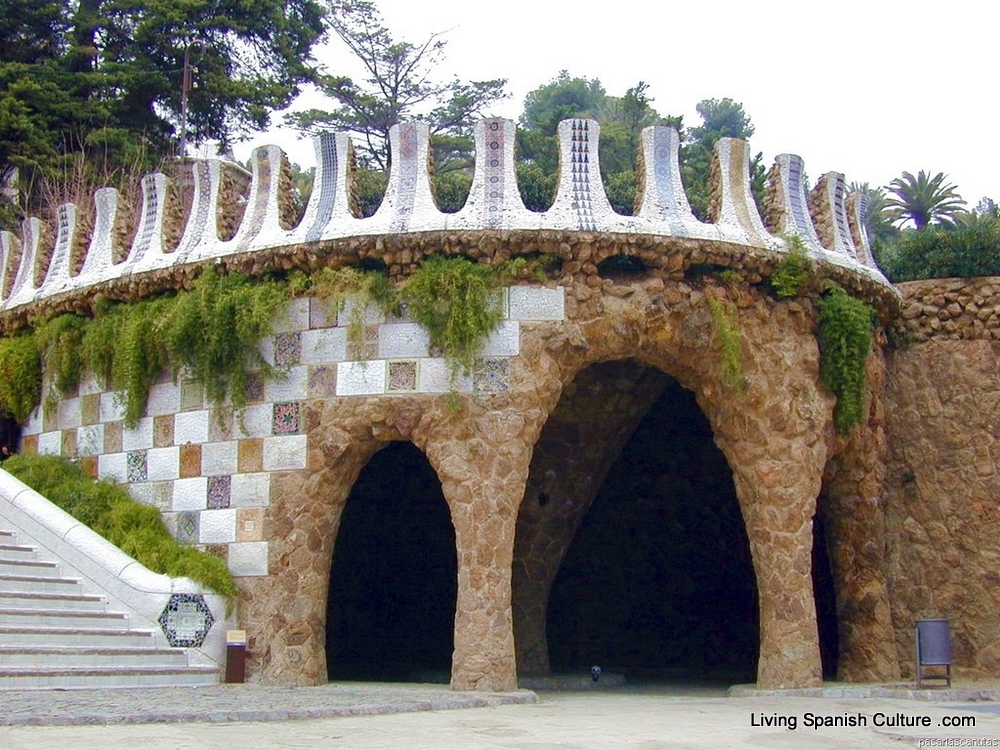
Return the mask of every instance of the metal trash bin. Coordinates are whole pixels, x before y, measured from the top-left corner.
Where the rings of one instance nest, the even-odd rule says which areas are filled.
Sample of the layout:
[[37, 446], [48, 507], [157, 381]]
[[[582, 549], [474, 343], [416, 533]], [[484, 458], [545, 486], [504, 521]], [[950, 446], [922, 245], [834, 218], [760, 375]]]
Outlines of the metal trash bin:
[[225, 683], [236, 684], [245, 683], [246, 637], [246, 630], [227, 630], [227, 654]]
[[[951, 687], [952, 669], [949, 621], [945, 619], [925, 619], [916, 621], [916, 657], [917, 687], [922, 687], [923, 679], [945, 679], [948, 687]], [[926, 675], [923, 667], [945, 667], [945, 675]]]

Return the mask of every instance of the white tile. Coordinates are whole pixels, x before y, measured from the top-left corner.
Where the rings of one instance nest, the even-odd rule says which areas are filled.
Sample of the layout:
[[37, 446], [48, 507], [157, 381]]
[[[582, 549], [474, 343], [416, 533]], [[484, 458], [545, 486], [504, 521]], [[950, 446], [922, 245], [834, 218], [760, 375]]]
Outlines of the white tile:
[[173, 484], [173, 498], [172, 507], [173, 511], [197, 511], [207, 509], [207, 477], [195, 477], [175, 480]]
[[344, 361], [347, 357], [347, 333], [345, 328], [312, 329], [301, 334], [301, 362], [306, 365], [313, 364], [323, 364]]
[[141, 417], [134, 428], [124, 428], [122, 432], [122, 447], [124, 451], [139, 450], [151, 448], [153, 445], [153, 419], [150, 417]]
[[266, 472], [238, 474], [232, 475], [231, 484], [231, 504], [235, 507], [256, 507], [267, 506], [269, 502], [270, 474]]
[[387, 364], [385, 360], [372, 360], [361, 362], [342, 362], [337, 364], [337, 396], [381, 394], [385, 392]]
[[236, 508], [209, 510], [201, 511], [199, 521], [199, 542], [205, 544], [234, 542], [236, 538]]
[[233, 424], [235, 433], [242, 437], [263, 437], [273, 434], [273, 404], [267, 403], [265, 404], [253, 404], [248, 406], [234, 417]]
[[175, 413], [180, 410], [180, 387], [172, 382], [154, 384], [150, 389], [145, 413], [150, 416], [156, 416]]
[[520, 348], [520, 324], [516, 321], [506, 320], [491, 334], [485, 343], [482, 352], [482, 356], [515, 356], [519, 354]]
[[223, 441], [225, 442], [208, 443], [204, 444], [202, 450], [202, 475], [207, 476], [231, 474], [237, 472], [238, 446], [237, 441]]
[[77, 433], [77, 453], [81, 456], [91, 456], [103, 453], [104, 439], [104, 424], [98, 424], [81, 427]]
[[308, 368], [304, 365], [288, 367], [281, 379], [265, 382], [265, 401], [273, 402], [295, 401], [307, 398], [308, 374]]
[[380, 325], [378, 341], [379, 351], [379, 357], [386, 359], [415, 358], [428, 356], [430, 346], [429, 337], [425, 329], [417, 323], [407, 322], [400, 323], [388, 323]]
[[[441, 358], [429, 358], [420, 360], [420, 365], [418, 369], [418, 391], [424, 393], [449, 393], [452, 388], [450, 372], [447, 361]], [[472, 391], [472, 378], [460, 372], [455, 382], [455, 391], [464, 393]]]
[[230, 570], [234, 576], [257, 576], [268, 575], [268, 542], [237, 542], [229, 545], [228, 556], [228, 562]]
[[42, 407], [39, 406], [32, 410], [22, 429], [22, 435], [36, 435], [41, 433], [43, 429]]
[[565, 296], [563, 287], [558, 287], [554, 289], [533, 287], [516, 286], [510, 288], [508, 292], [509, 306], [509, 316], [512, 320], [531, 321], [549, 321], [565, 319]]
[[385, 317], [376, 305], [365, 305], [361, 307], [361, 303], [358, 297], [350, 296], [345, 301], [343, 309], [338, 315], [338, 324], [343, 327], [349, 326], [356, 317], [364, 325], [378, 324], [385, 321]]
[[98, 477], [101, 479], [110, 479], [118, 482], [122, 482], [126, 481], [127, 473], [127, 459], [125, 453], [112, 453], [98, 456]]
[[42, 455], [61, 455], [62, 445], [62, 434], [59, 430], [54, 432], [46, 432], [39, 435], [38, 440], [38, 452]]
[[207, 409], [177, 413], [174, 418], [174, 444], [183, 445], [189, 443], [198, 444], [208, 442], [210, 413]]
[[307, 435], [302, 435], [264, 437], [263, 444], [263, 467], [265, 471], [293, 470], [304, 469], [306, 465], [307, 453]]
[[59, 429], [69, 429], [81, 426], [81, 406], [79, 397], [60, 400], [57, 405], [57, 420]]
[[278, 333], [306, 331], [309, 327], [309, 298], [298, 298], [292, 300], [281, 310], [276, 313], [272, 321], [273, 332]]
[[125, 404], [114, 392], [103, 392], [100, 397], [99, 420], [103, 422], [118, 421], [124, 419], [125, 411]]
[[152, 481], [177, 479], [179, 475], [179, 453], [180, 449], [178, 446], [147, 449], [147, 480]]

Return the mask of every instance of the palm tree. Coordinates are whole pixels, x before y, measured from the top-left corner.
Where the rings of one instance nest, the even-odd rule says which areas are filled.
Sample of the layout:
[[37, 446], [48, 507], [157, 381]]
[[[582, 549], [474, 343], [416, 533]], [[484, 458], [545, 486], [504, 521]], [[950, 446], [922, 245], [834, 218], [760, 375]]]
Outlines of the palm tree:
[[879, 242], [884, 243], [895, 238], [899, 234], [899, 230], [892, 226], [892, 219], [887, 204], [888, 197], [883, 187], [872, 188], [868, 182], [851, 182], [848, 187], [848, 193], [861, 193], [867, 198], [865, 214], [865, 226], [869, 239], [872, 243]]
[[965, 200], [957, 193], [954, 185], [945, 183], [946, 176], [941, 172], [932, 178], [922, 169], [915, 178], [910, 172], [903, 172], [902, 176], [893, 180], [887, 187], [891, 195], [885, 202], [891, 221], [901, 224], [911, 220], [919, 230], [931, 223], [952, 224], [964, 211]]

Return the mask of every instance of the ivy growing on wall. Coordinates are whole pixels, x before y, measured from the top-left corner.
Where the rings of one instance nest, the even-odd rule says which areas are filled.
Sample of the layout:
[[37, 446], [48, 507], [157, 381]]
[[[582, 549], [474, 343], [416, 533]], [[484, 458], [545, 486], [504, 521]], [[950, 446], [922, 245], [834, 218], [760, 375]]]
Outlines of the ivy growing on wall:
[[29, 334], [0, 338], [0, 410], [8, 413], [20, 422], [24, 422], [38, 403], [41, 384], [41, 366], [38, 346], [34, 336]]
[[845, 433], [865, 419], [865, 395], [866, 365], [872, 342], [874, 311], [869, 305], [851, 296], [840, 285], [832, 284], [817, 303], [818, 328], [818, 340], [821, 357], [820, 365], [822, 382], [837, 398], [834, 413], [834, 422], [838, 431]]
[[742, 359], [742, 346], [740, 332], [734, 316], [730, 310], [716, 297], [709, 295], [707, 301], [713, 320], [722, 358], [720, 377], [724, 387], [740, 390], [743, 388]]
[[778, 299], [791, 299], [802, 294], [813, 279], [815, 268], [813, 263], [808, 256], [805, 244], [799, 236], [793, 235], [786, 238], [789, 246], [789, 250], [776, 265], [770, 279], [771, 285]]

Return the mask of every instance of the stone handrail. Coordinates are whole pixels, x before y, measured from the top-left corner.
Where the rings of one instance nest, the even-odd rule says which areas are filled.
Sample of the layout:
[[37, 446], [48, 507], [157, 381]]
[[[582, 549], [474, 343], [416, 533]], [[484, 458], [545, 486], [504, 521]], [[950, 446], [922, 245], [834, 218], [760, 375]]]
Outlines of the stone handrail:
[[[715, 146], [710, 223], [700, 222], [692, 213], [680, 179], [679, 136], [671, 127], [648, 127], [642, 131], [639, 209], [633, 217], [614, 213], [606, 196], [599, 168], [599, 123], [578, 118], [559, 123], [560, 169], [558, 191], [550, 210], [535, 213], [525, 208], [517, 186], [514, 161], [515, 125], [507, 119], [486, 119], [475, 127], [476, 157], [472, 187], [464, 207], [456, 213], [442, 213], [435, 203], [430, 178], [431, 155], [428, 125], [418, 121], [391, 128], [392, 166], [384, 199], [373, 217], [359, 218], [351, 210], [352, 152], [347, 134], [326, 132], [314, 138], [317, 160], [314, 188], [303, 218], [295, 225], [290, 210], [292, 190], [287, 158], [276, 145], [254, 150], [251, 178], [238, 166], [217, 160], [190, 160], [189, 210], [185, 219], [177, 187], [164, 174], [148, 174], [142, 181], [142, 197], [134, 239], [126, 249], [122, 238], [129, 236], [118, 192], [109, 187], [96, 192], [94, 229], [87, 238], [74, 205], [62, 206], [53, 247], [47, 227], [35, 217], [24, 220], [21, 237], [0, 231], [0, 316], [21, 315], [45, 301], [90, 297], [97, 290], [204, 264], [304, 247], [321, 248], [349, 238], [371, 239], [437, 232], [562, 232], [692, 240], [776, 253], [787, 252], [786, 236], [798, 235], [813, 259], [893, 296], [895, 292], [873, 260], [863, 222], [864, 196], [846, 194], [844, 175], [827, 172], [807, 195], [802, 159], [791, 154], [780, 155], [770, 173], [763, 219], [752, 198], [749, 168], [750, 154], [746, 141], [724, 137]], [[237, 224], [232, 218], [232, 183], [249, 180], [249, 193]], [[235, 231], [230, 237], [223, 224], [228, 211]]]
[[159, 619], [174, 594], [201, 595], [215, 620], [201, 646], [189, 649], [189, 654], [202, 664], [225, 665], [226, 629], [234, 626], [235, 618], [225, 597], [208, 590], [189, 578], [174, 578], [153, 572], [9, 473], [0, 469], [0, 520], [19, 532], [19, 541], [28, 540], [71, 569], [63, 573], [90, 581], [92, 590], [106, 594], [112, 609], [130, 613], [132, 626], [150, 629], [159, 635], [158, 640], [165, 642]]

